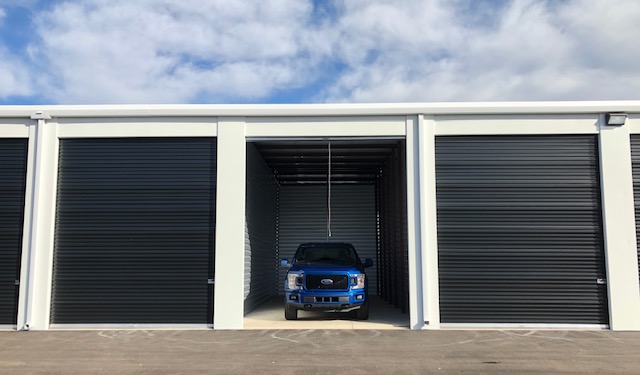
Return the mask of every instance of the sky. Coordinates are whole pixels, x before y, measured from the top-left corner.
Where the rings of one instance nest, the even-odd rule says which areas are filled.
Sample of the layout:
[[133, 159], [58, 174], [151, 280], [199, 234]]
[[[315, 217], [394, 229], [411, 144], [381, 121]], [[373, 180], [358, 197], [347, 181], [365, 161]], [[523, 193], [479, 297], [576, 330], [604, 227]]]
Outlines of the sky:
[[311, 103], [593, 100], [640, 99], [640, 0], [183, 0], [74, 0], [68, 1], [0, 0], [0, 105], [26, 104]]

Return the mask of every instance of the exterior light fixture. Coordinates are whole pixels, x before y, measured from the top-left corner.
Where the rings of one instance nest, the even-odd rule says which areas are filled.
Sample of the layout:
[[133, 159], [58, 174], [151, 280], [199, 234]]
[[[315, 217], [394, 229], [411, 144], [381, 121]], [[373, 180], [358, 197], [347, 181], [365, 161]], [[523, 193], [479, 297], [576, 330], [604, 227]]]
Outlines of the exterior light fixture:
[[606, 124], [610, 126], [620, 126], [624, 125], [626, 121], [627, 115], [626, 113], [608, 113], [606, 116]]

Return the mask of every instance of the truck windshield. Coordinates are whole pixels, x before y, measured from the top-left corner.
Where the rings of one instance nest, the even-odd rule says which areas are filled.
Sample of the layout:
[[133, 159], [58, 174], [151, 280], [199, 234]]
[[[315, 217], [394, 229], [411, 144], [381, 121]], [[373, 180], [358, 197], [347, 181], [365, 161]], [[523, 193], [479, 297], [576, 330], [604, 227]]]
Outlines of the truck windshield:
[[314, 263], [350, 264], [355, 264], [359, 262], [358, 256], [353, 248], [331, 247], [307, 247], [298, 249], [295, 258], [295, 262]]

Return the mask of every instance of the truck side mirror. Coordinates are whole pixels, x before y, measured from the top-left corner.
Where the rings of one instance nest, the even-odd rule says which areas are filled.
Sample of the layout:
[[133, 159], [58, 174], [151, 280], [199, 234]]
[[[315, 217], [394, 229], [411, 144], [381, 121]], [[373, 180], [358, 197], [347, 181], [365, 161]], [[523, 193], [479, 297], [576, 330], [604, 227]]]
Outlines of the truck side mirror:
[[285, 258], [280, 261], [280, 266], [283, 267], [289, 267], [290, 265], [290, 263], [288, 259]]
[[371, 259], [365, 259], [364, 266], [365, 268], [372, 267], [373, 265], [373, 260]]

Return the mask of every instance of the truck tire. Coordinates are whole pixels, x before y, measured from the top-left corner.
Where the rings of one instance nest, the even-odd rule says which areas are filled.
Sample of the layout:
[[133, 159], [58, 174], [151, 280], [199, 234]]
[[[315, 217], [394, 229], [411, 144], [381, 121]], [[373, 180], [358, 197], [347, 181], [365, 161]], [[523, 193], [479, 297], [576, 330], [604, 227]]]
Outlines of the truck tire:
[[357, 320], [368, 320], [369, 316], [369, 303], [367, 300], [360, 308], [356, 310], [356, 316]]
[[294, 307], [293, 306], [285, 305], [285, 319], [288, 320], [296, 320], [297, 318], [297, 314], [298, 310]]

